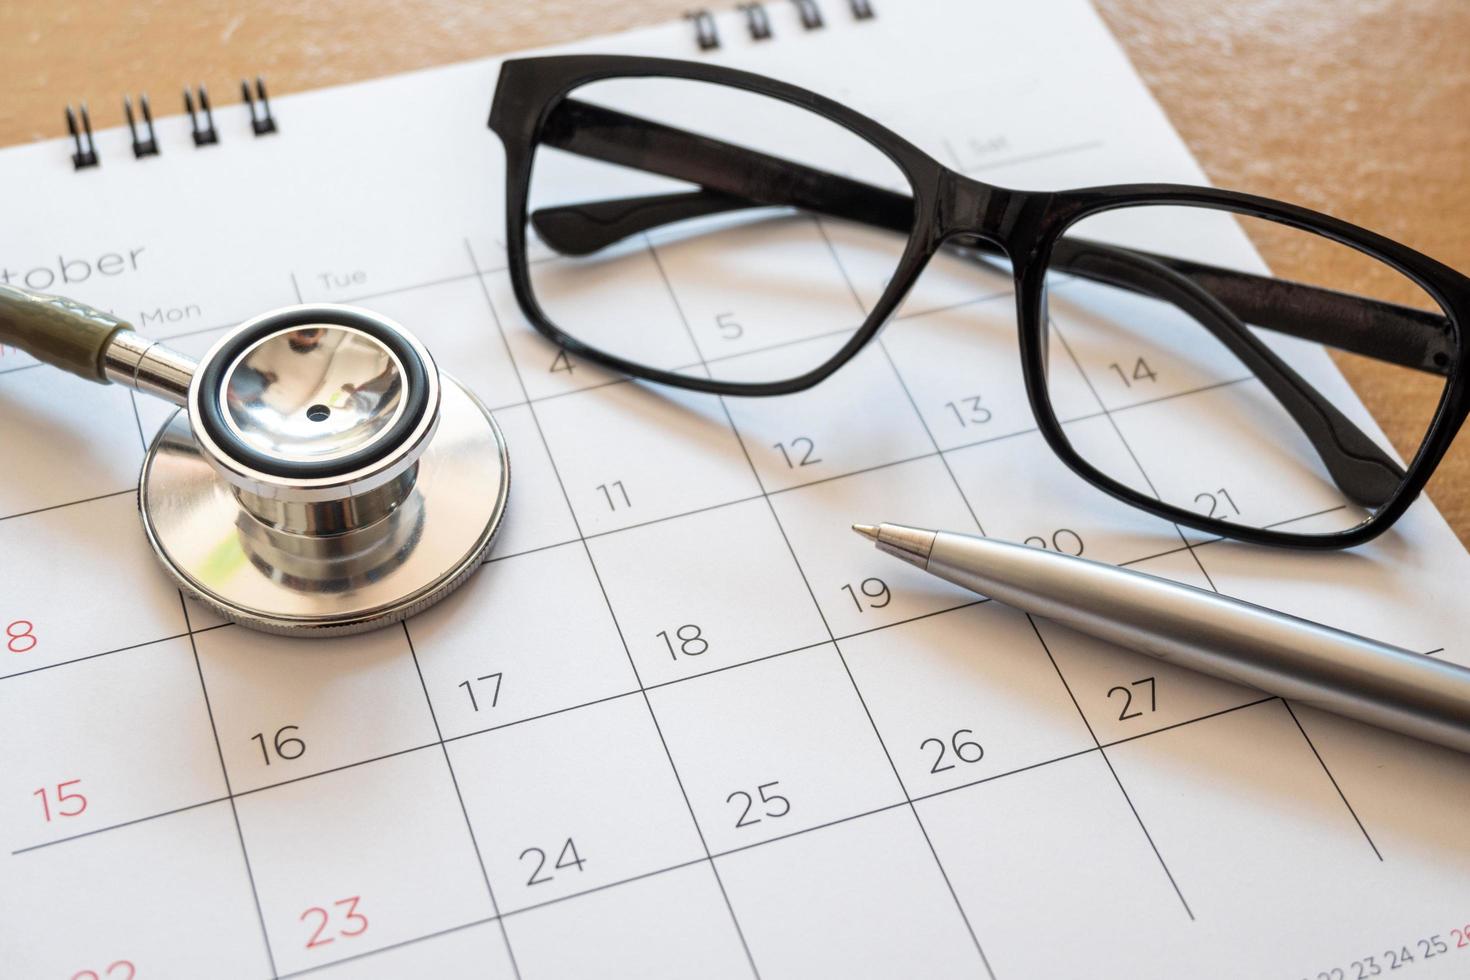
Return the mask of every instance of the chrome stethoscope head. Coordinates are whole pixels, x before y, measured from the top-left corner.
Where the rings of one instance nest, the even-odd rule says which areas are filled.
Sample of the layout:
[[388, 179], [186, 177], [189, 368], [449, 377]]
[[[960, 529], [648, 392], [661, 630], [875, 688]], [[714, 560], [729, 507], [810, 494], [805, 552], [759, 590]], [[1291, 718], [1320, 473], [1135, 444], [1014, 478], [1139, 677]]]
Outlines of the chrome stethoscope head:
[[311, 635], [358, 632], [395, 622], [445, 597], [479, 567], [502, 521], [509, 487], [509, 459], [500, 431], [483, 405], [452, 377], [441, 375], [428, 351], [400, 325], [366, 310], [328, 304], [293, 306], [245, 321], [217, 342], [198, 363], [138, 335], [120, 321], [66, 300], [0, 287], [0, 339], [92, 380], [120, 382], [180, 405], [149, 447], [140, 478], [139, 505], [147, 537], [164, 566], [186, 590], [232, 621], [269, 632]]

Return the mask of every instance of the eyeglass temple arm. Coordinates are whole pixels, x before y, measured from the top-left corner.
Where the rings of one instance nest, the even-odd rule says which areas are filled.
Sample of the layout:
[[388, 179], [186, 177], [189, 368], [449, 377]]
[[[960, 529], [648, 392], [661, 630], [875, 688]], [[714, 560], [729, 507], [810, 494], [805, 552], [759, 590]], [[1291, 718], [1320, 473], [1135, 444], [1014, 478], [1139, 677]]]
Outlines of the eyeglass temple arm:
[[[565, 100], [554, 109], [543, 131], [543, 142], [569, 152], [700, 184], [699, 191], [584, 202], [534, 211], [531, 220], [545, 242], [564, 254], [589, 254], [636, 233], [689, 218], [761, 206], [792, 206], [905, 234], [911, 229], [913, 201], [910, 196], [624, 113], [574, 100]], [[1454, 359], [1453, 331], [1445, 316], [1323, 288], [1100, 243], [1089, 243], [1099, 248], [1141, 255], [1201, 285], [1240, 319], [1266, 329], [1445, 377]], [[1066, 254], [1053, 254], [1054, 267], [1086, 277], [1085, 273], [1066, 267]], [[977, 239], [966, 244], [999, 254], [993, 244]]]

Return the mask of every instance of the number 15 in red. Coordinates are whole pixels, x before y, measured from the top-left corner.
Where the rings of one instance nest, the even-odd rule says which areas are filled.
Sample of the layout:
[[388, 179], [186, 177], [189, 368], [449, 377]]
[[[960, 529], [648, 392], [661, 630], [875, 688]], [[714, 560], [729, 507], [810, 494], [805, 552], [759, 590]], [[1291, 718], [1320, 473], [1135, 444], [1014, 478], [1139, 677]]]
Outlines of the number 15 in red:
[[40, 799], [46, 823], [51, 822], [54, 817], [75, 817], [85, 811], [88, 802], [84, 794], [68, 789], [79, 784], [81, 779], [71, 779], [57, 784], [54, 791], [45, 787], [35, 790], [32, 795]]

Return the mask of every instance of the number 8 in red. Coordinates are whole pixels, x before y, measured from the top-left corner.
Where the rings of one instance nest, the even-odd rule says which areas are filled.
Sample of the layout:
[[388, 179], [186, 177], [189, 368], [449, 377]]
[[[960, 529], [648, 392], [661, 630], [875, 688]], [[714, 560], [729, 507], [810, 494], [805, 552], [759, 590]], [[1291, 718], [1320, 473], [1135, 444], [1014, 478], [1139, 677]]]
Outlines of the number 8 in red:
[[34, 624], [27, 620], [16, 620], [8, 624], [5, 629], [5, 634], [7, 638], [7, 648], [11, 653], [22, 654], [34, 649], [38, 641], [34, 633]]

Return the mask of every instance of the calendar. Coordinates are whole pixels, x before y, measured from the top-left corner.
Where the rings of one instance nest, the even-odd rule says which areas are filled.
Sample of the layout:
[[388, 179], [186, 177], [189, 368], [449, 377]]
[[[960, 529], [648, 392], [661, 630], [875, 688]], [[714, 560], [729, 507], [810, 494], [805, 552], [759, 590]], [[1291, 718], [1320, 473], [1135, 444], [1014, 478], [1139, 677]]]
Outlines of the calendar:
[[[0, 974], [13, 978], [298, 977], [1139, 977], [1470, 977], [1470, 758], [1126, 652], [955, 588], [878, 553], [848, 525], [882, 521], [993, 535], [1122, 564], [1470, 665], [1470, 560], [1429, 500], [1421, 498], [1392, 532], [1353, 553], [1302, 554], [1210, 539], [1115, 502], [1070, 473], [1041, 440], [1023, 392], [1012, 297], [960, 258], [938, 256], [879, 341], [822, 385], [779, 399], [722, 398], [629, 381], [558, 351], [521, 318], [505, 268], [502, 151], [484, 124], [500, 62], [485, 60], [275, 100], [278, 134], [252, 137], [243, 106], [216, 107], [220, 144], [196, 149], [180, 119], [160, 119], [158, 157], [132, 160], [126, 130], [98, 131], [99, 167], [73, 172], [60, 141], [4, 151], [2, 280], [77, 297], [196, 357], [244, 317], [296, 302], [351, 302], [401, 322], [491, 408], [509, 444], [513, 477], [506, 524], [482, 570], [444, 602], [402, 624], [349, 638], [289, 639], [231, 626], [180, 592], [155, 562], [138, 521], [135, 484], [145, 449], [172, 409], [117, 386], [93, 386], [0, 348]], [[960, 170], [1001, 185], [1044, 188], [1155, 180], [1204, 183], [1204, 176], [1093, 10], [1083, 2], [889, 1], [868, 20], [825, 0], [825, 27], [804, 31], [796, 5], [768, 5], [773, 40], [753, 41], [736, 11], [713, 18], [721, 44], [701, 53], [684, 22], [583, 42], [566, 49], [709, 59], [782, 78], [850, 103]], [[1203, 485], [1234, 486], [1296, 519], [1313, 509], [1289, 487], [1258, 486], [1234, 457], [1177, 444], [1164, 425], [1129, 433], [1143, 466], [1189, 465]], [[1359, 406], [1319, 347], [1282, 340], [1283, 355], [1337, 404]], [[709, 295], [671, 260], [668, 288], [711, 317], [782, 297]], [[1105, 370], [1080, 344], [1074, 398], [1098, 398]], [[849, 275], [859, 295], [882, 288], [858, 268], [812, 267], [812, 277]], [[1155, 363], [1163, 398], [1208, 399]], [[620, 302], [649, 309], [667, 297], [629, 293]]]

